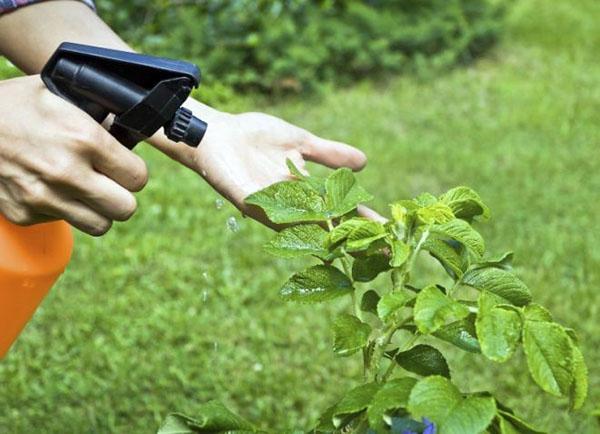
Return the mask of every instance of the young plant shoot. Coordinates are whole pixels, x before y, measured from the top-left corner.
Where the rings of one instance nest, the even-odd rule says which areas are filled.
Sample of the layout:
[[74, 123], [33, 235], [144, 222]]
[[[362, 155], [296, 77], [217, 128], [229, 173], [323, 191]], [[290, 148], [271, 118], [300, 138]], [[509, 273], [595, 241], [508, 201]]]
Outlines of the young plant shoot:
[[[582, 406], [587, 394], [587, 369], [574, 331], [555, 322], [548, 310], [534, 302], [529, 287], [511, 270], [512, 253], [488, 257], [482, 236], [471, 226], [475, 222], [488, 219], [490, 212], [477, 193], [467, 187], [456, 187], [439, 196], [425, 193], [411, 200], [401, 200], [391, 205], [391, 217], [386, 224], [358, 217], [357, 206], [373, 197], [358, 184], [350, 169], [338, 169], [324, 179], [304, 175], [288, 161], [290, 170], [296, 179], [275, 184], [248, 197], [245, 202], [262, 208], [271, 221], [287, 226], [264, 247], [268, 253], [283, 258], [314, 257], [317, 263], [294, 274], [283, 284], [280, 293], [282, 300], [303, 303], [321, 303], [343, 298], [348, 299], [347, 308], [332, 320], [333, 350], [338, 357], [356, 357], [363, 361], [363, 373], [356, 386], [324, 412], [309, 433], [403, 434], [407, 433], [446, 434], [525, 434], [540, 433], [487, 391], [463, 391], [453, 382], [450, 367], [441, 349], [451, 345], [463, 351], [478, 354], [493, 363], [506, 363], [522, 345], [532, 379], [544, 391], [554, 396], [567, 398], [574, 411]], [[169, 415], [158, 433], [269, 433], [269, 429], [261, 429], [234, 415], [218, 402], [211, 402], [199, 409], [195, 419], [178, 414]], [[425, 255], [432, 256], [441, 268], [439, 281], [430, 270], [419, 275], [418, 259]]]

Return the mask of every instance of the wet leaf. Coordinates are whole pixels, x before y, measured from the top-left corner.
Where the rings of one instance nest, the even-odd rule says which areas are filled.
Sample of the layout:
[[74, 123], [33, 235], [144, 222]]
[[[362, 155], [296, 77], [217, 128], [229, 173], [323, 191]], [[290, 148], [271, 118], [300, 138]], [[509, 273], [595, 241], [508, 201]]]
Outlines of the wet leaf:
[[367, 345], [371, 331], [371, 327], [355, 316], [348, 314], [340, 314], [334, 322], [332, 328], [334, 336], [334, 353], [338, 356], [344, 357], [354, 354]]
[[286, 300], [307, 303], [321, 302], [331, 300], [343, 296], [352, 292], [353, 288], [352, 283], [346, 275], [338, 269], [332, 266], [324, 265], [317, 265], [295, 274], [284, 284], [280, 291], [280, 295]]

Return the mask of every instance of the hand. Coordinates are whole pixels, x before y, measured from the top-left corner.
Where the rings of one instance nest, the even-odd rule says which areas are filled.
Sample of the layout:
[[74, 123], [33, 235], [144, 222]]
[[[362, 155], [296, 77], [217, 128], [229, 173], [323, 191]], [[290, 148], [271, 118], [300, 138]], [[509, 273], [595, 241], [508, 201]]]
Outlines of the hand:
[[[181, 144], [160, 147], [173, 157], [199, 173], [222, 195], [244, 213], [268, 225], [273, 226], [259, 210], [245, 205], [244, 200], [248, 195], [274, 183], [292, 178], [285, 163], [287, 158], [291, 159], [300, 170], [304, 170], [305, 160], [322, 164], [332, 168], [348, 167], [354, 170], [361, 170], [367, 162], [365, 155], [357, 149], [345, 144], [320, 138], [309, 132], [275, 117], [260, 113], [247, 113], [236, 115], [211, 113], [207, 132], [197, 150]], [[361, 214], [374, 218], [380, 218], [377, 214], [361, 206]]]
[[0, 213], [13, 223], [27, 225], [58, 219], [63, 219], [83, 231], [96, 236], [108, 231], [114, 220], [121, 221], [126, 220], [136, 211], [136, 201], [131, 192], [142, 190], [147, 180], [147, 171], [144, 161], [124, 147], [83, 111], [49, 92], [44, 86], [38, 75], [0, 82]]

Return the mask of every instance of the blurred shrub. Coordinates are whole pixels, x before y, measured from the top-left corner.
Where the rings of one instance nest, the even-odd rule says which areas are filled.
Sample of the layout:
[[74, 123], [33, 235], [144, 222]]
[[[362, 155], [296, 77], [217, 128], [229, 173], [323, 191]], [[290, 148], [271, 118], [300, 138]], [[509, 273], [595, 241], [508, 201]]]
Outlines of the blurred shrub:
[[271, 92], [297, 92], [314, 87], [321, 82], [347, 83], [356, 79], [382, 73], [400, 71], [417, 66], [442, 67], [468, 61], [481, 54], [495, 42], [500, 33], [506, 0], [249, 0], [106, 0], [98, 2], [101, 15], [136, 47], [150, 53], [191, 60], [200, 65], [208, 83], [220, 83], [216, 97], [228, 94], [225, 88]]

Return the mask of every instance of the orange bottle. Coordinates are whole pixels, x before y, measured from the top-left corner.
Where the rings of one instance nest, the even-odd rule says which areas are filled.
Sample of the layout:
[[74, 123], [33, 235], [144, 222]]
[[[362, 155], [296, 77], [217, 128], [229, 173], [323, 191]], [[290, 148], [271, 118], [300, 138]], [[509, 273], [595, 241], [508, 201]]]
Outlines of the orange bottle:
[[54, 283], [66, 268], [71, 256], [73, 245], [73, 238], [70, 226], [62, 221], [47, 223], [26, 227], [14, 225], [0, 215], [0, 358], [4, 357], [13, 343]]

